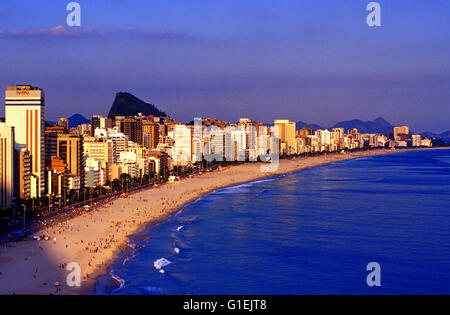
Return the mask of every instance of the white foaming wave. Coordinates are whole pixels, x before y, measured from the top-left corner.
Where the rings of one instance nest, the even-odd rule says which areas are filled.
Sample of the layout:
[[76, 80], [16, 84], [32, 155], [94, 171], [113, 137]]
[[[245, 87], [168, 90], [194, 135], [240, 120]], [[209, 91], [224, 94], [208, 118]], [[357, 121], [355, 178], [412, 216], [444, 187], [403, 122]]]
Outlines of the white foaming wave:
[[180, 225], [182, 226], [177, 227], [177, 229], [176, 229], [178, 232], [182, 230], [184, 227], [184, 225]]
[[164, 258], [159, 258], [161, 259], [155, 260], [153, 264], [155, 269], [160, 270], [164, 267], [171, 264], [171, 261], [168, 260]]
[[252, 184], [256, 184], [266, 182], [270, 182], [276, 180], [273, 178], [269, 179], [264, 179], [252, 182]]
[[133, 255], [124, 259], [123, 264], [124, 266], [126, 263], [127, 262], [137, 256], [135, 255], [137, 254], [133, 254]]
[[230, 194], [241, 193], [245, 193], [250, 192], [250, 190], [245, 188], [250, 186], [236, 186], [234, 187], [227, 188], [218, 192], [218, 193], [223, 194]]
[[121, 290], [124, 286], [125, 284], [125, 280], [114, 274], [113, 275], [113, 271], [111, 271], [111, 277], [119, 283], [119, 288], [115, 289], [114, 292]]
[[275, 180], [274, 178], [270, 178], [268, 179], [263, 179], [234, 186], [227, 188], [224, 189], [218, 192], [219, 193], [227, 194], [238, 193], [246, 193], [250, 191], [249, 189], [245, 189], [253, 186], [256, 184], [267, 182], [270, 182]]

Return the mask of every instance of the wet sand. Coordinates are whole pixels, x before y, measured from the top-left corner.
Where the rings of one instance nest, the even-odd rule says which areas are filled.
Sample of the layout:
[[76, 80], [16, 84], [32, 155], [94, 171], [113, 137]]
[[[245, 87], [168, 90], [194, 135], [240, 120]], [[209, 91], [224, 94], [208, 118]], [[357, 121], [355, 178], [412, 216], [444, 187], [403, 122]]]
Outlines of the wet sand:
[[[108, 268], [117, 257], [130, 246], [129, 236], [142, 232], [148, 224], [166, 217], [187, 203], [198, 198], [207, 193], [216, 189], [277, 174], [282, 174], [305, 168], [359, 157], [402, 152], [406, 150], [394, 150], [380, 149], [376, 150], [345, 154], [333, 153], [316, 157], [304, 157], [281, 161], [278, 170], [272, 173], [261, 173], [259, 164], [245, 164], [224, 168], [218, 171], [204, 173], [173, 184], [166, 184], [158, 188], [153, 188], [133, 194], [126, 198], [117, 199], [89, 213], [60, 222], [38, 233], [50, 236], [50, 241], [36, 241], [31, 239], [9, 245], [14, 247], [0, 246], [0, 294], [93, 294], [97, 277], [107, 273]], [[81, 267], [81, 287], [70, 288], [66, 283], [66, 278], [70, 272], [66, 270], [66, 264], [76, 261]]]

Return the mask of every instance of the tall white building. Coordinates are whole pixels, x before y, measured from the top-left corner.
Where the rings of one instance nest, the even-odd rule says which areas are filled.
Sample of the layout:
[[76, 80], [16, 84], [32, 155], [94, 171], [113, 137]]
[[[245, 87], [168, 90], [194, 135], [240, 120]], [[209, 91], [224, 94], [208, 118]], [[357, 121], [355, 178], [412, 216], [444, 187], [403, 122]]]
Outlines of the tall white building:
[[6, 124], [15, 129], [15, 148], [20, 151], [23, 148], [30, 152], [32, 164], [32, 174], [39, 180], [38, 187], [38, 197], [43, 196], [45, 189], [45, 103], [45, 94], [42, 89], [28, 85], [16, 85], [18, 86], [8, 87], [5, 94], [5, 116]]
[[192, 134], [192, 129], [185, 125], [175, 125], [172, 131], [169, 132], [169, 137], [174, 140], [174, 144], [170, 152], [172, 158], [175, 166], [185, 166], [192, 162], [192, 145], [193, 141]]

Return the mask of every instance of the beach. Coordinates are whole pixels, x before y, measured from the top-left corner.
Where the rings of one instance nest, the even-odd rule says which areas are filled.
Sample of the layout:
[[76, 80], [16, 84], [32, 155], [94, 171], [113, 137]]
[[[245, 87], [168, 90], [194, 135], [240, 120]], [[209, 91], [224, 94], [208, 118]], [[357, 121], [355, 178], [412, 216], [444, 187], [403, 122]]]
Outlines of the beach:
[[[294, 158], [280, 161], [278, 171], [271, 173], [260, 172], [260, 163], [249, 163], [223, 168], [217, 171], [205, 173], [173, 183], [131, 194], [126, 198], [120, 198], [112, 201], [98, 209], [53, 225], [39, 233], [50, 237], [49, 241], [41, 240], [37, 241], [29, 237], [26, 241], [15, 243], [0, 247], [0, 294], [93, 294], [97, 277], [107, 273], [109, 267], [122, 253], [130, 248], [130, 237], [144, 230], [147, 225], [169, 216], [185, 204], [217, 189], [274, 175], [287, 173], [306, 168], [361, 157], [405, 152], [405, 150], [378, 149], [374, 150], [342, 154], [338, 153], [330, 153], [319, 156]], [[66, 270], [66, 265], [74, 261], [81, 266], [81, 287], [69, 287], [66, 283], [66, 277], [71, 272]]]

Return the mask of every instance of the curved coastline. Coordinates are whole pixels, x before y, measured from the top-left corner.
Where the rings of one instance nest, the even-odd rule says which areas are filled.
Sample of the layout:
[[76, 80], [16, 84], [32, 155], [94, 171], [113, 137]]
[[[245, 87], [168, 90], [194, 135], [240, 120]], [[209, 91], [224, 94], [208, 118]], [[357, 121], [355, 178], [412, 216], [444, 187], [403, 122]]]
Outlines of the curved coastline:
[[[127, 252], [134, 239], [151, 227], [171, 219], [186, 205], [214, 191], [252, 182], [266, 178], [294, 172], [303, 169], [361, 157], [399, 153], [412, 150], [396, 150], [378, 149], [380, 150], [365, 151], [343, 154], [331, 153], [322, 156], [294, 158], [290, 160], [281, 160], [279, 170], [273, 173], [260, 173], [258, 164], [246, 164], [230, 167], [218, 172], [206, 173], [198, 177], [184, 180], [177, 184], [167, 184], [158, 189], [151, 189], [134, 194], [127, 199], [116, 199], [110, 206], [97, 210], [94, 214], [71, 219], [48, 231], [48, 235], [57, 235], [58, 241], [44, 243], [39, 243], [42, 249], [39, 257], [34, 251], [31, 260], [35, 262], [36, 266], [31, 266], [30, 270], [39, 269], [38, 281], [31, 276], [33, 272], [21, 272], [30, 263], [26, 258], [29, 254], [31, 241], [24, 242], [15, 247], [13, 260], [0, 260], [0, 271], [3, 271], [2, 278], [8, 280], [8, 274], [4, 272], [9, 269], [15, 284], [20, 283], [19, 287], [5, 287], [9, 282], [1, 281], [5, 285], [0, 285], [0, 293], [5, 294], [17, 293], [22, 294], [30, 293], [39, 294], [94, 294], [99, 276], [108, 275], [114, 263], [125, 258]], [[78, 261], [83, 271], [83, 278], [82, 287], [74, 289], [64, 285], [55, 289], [51, 285], [55, 281], [63, 283], [68, 272], [61, 268], [55, 272], [56, 267], [72, 261]], [[88, 247], [100, 241], [106, 243], [105, 249], [101, 249], [100, 253], [95, 255], [88, 251]], [[66, 239], [70, 239], [69, 248], [63, 243], [69, 243]], [[84, 240], [78, 240], [79, 235], [83, 235]], [[25, 256], [25, 262], [17, 263]], [[109, 240], [107, 236], [114, 234]], [[64, 242], [59, 241], [62, 236]], [[21, 271], [19, 279], [17, 277]]]
[[[199, 200], [217, 191], [221, 191], [225, 189], [236, 187], [250, 183], [255, 183], [262, 180], [269, 179], [301, 171], [305, 169], [327, 165], [350, 160], [355, 160], [368, 157], [398, 153], [407, 152], [412, 150], [392, 150], [380, 149], [382, 150], [370, 151], [366, 151], [355, 153], [349, 158], [338, 159], [333, 161], [329, 161], [313, 165], [309, 165], [302, 167], [263, 175], [254, 179], [241, 181], [211, 189], [185, 202], [180, 206], [169, 211], [166, 216], [158, 220], [152, 221], [145, 223], [145, 227], [140, 229], [137, 233], [129, 236], [130, 241], [133, 241], [142, 236], [150, 237], [150, 228], [169, 221], [183, 211], [186, 206]], [[114, 264], [124, 262], [127, 260], [131, 250], [120, 253], [107, 269], [105, 273], [98, 276], [95, 282], [89, 290], [84, 292], [90, 294], [102, 294], [107, 292], [98, 292], [96, 287], [100, 278], [109, 277], [112, 279], [102, 280], [105, 284], [115, 279], [111, 272], [112, 272]], [[113, 291], [121, 287], [121, 283], [117, 282], [108, 289]], [[363, 154], [369, 152], [376, 153], [374, 154]], [[329, 155], [335, 155], [339, 153], [333, 153]]]

